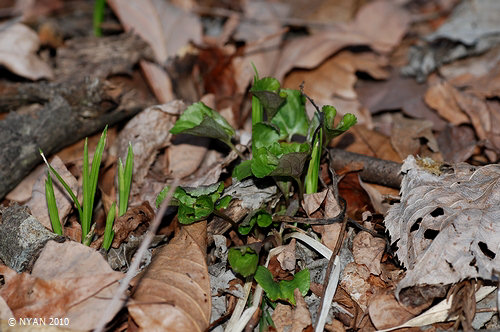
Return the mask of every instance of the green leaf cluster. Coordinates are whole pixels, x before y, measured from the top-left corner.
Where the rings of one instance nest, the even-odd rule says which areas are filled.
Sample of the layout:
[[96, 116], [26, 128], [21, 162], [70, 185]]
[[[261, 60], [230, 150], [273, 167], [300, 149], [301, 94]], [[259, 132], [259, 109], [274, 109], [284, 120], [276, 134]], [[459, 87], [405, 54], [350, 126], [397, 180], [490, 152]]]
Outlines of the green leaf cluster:
[[[190, 224], [197, 221], [205, 219], [213, 213], [215, 209], [226, 208], [232, 198], [230, 196], [226, 196], [219, 200], [221, 194], [224, 189], [224, 185], [221, 181], [212, 185], [205, 186], [201, 186], [194, 188], [184, 187], [177, 187], [174, 193], [172, 200], [170, 204], [174, 206], [178, 206], [178, 218], [180, 223], [185, 224]], [[169, 186], [166, 186], [157, 197], [156, 206], [159, 207], [165, 198], [169, 190]]]
[[245, 246], [238, 248], [230, 248], [228, 255], [228, 260], [233, 271], [245, 277], [253, 275], [257, 269], [259, 258], [258, 254], [251, 248], [247, 246]]
[[309, 290], [310, 286], [310, 274], [308, 269], [302, 270], [295, 274], [294, 279], [287, 281], [283, 280], [279, 282], [274, 281], [273, 277], [270, 271], [263, 266], [258, 266], [255, 273], [254, 278], [263, 289], [270, 300], [274, 301], [279, 300], [284, 300], [294, 305], [296, 304], [294, 295], [294, 291], [297, 287], [303, 296], [305, 296]]
[[256, 210], [247, 215], [245, 219], [241, 223], [238, 228], [239, 233], [243, 235], [249, 234], [252, 229], [256, 224], [262, 228], [266, 228], [272, 224], [272, 216], [267, 211], [260, 209], [261, 210]]

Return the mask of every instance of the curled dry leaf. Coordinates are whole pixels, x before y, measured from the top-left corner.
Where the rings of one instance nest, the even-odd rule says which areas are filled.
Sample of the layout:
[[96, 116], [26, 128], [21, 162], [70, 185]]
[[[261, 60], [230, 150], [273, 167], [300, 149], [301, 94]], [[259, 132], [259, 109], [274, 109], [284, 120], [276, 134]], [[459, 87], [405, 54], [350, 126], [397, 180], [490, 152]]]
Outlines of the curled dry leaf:
[[25, 25], [18, 23], [8, 27], [3, 27], [0, 31], [0, 64], [4, 66], [17, 75], [33, 80], [37, 80], [43, 78], [53, 78], [53, 73], [51, 68], [37, 56], [36, 51], [38, 50], [40, 42], [37, 34]]
[[152, 262], [134, 293], [133, 297], [134, 301], [128, 304], [128, 309], [131, 317], [141, 330], [148, 331], [156, 330], [167, 331], [204, 331], [209, 327], [211, 308], [211, 302], [209, 278], [204, 252], [183, 227], [177, 236], [173, 238], [169, 244], [161, 248], [156, 252]]
[[371, 295], [385, 287], [384, 283], [379, 279], [370, 275], [370, 272], [365, 265], [360, 265], [352, 262], [347, 264], [342, 273], [340, 280], [340, 285], [360, 307], [364, 311], [366, 311]]
[[491, 279], [494, 270], [500, 270], [500, 225], [497, 221], [500, 217], [500, 166], [496, 164], [478, 167], [463, 163], [454, 165], [444, 174], [438, 166], [430, 168], [433, 164], [425, 160], [418, 162], [410, 155], [401, 168], [404, 175], [401, 190], [401, 203], [394, 205], [389, 211], [385, 221], [393, 243], [397, 242], [398, 249], [396, 253], [399, 259], [407, 269], [406, 275], [398, 285], [396, 295], [404, 288], [419, 285], [451, 284], [467, 278], [476, 278]]
[[72, 241], [61, 243], [49, 241], [40, 255], [33, 268], [31, 275], [27, 273], [17, 274], [4, 265], [0, 265], [0, 273], [5, 277], [5, 285], [0, 289], [0, 294], [7, 303], [16, 318], [25, 317], [48, 318], [53, 317], [67, 317], [71, 328], [82, 330], [90, 330], [95, 328], [97, 321], [108, 304], [111, 296], [118, 285], [117, 281], [122, 278], [123, 274], [112, 270], [101, 255], [94, 250], [83, 245]]

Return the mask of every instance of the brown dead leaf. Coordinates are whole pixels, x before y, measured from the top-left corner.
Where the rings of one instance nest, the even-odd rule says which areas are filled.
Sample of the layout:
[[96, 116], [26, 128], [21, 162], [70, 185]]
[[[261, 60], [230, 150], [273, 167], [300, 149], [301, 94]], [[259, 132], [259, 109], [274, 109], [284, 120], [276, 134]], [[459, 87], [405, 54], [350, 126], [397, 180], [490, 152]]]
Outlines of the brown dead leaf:
[[[45, 170], [40, 176], [34, 184], [32, 192], [32, 197], [26, 204], [30, 209], [35, 218], [48, 229], [52, 230], [51, 222], [49, 217], [47, 203], [45, 195], [45, 181], [47, 178], [47, 174]], [[53, 175], [53, 184], [56, 201], [60, 219], [63, 224], [73, 205], [73, 201], [64, 188], [59, 183], [57, 179]], [[67, 169], [63, 162], [57, 155], [49, 162], [71, 188], [74, 193], [78, 194], [79, 186], [76, 179]]]
[[31, 275], [26, 273], [17, 274], [5, 266], [0, 265], [0, 273], [4, 276], [6, 283], [0, 290], [0, 294], [10, 307], [16, 318], [27, 317], [47, 318], [52, 317], [68, 317], [71, 328], [82, 330], [90, 330], [96, 327], [97, 320], [101, 318], [102, 312], [108, 305], [113, 292], [118, 285], [117, 281], [124, 275], [112, 270], [102, 256], [94, 250], [76, 242], [57, 243], [50, 240], [43, 250], [33, 268]]
[[279, 253], [276, 257], [276, 258], [280, 264], [282, 269], [286, 271], [294, 271], [295, 269], [296, 258], [295, 254], [295, 250], [296, 240], [292, 239], [288, 245], [284, 246], [284, 250]]
[[211, 304], [209, 277], [204, 253], [185, 229], [181, 228], [180, 232], [173, 238], [169, 244], [157, 250], [150, 265], [133, 294], [134, 301], [128, 304], [128, 309], [131, 317], [141, 330], [149, 331], [153, 330], [170, 331], [205, 331], [208, 327], [210, 322]]
[[340, 285], [360, 307], [364, 312], [368, 308], [368, 304], [372, 294], [384, 288], [380, 285], [372, 281], [370, 277], [370, 272], [365, 265], [360, 265], [352, 262], [347, 264], [342, 273], [340, 280]]
[[437, 141], [445, 162], [456, 163], [465, 161], [470, 157], [471, 157], [476, 147], [477, 142], [472, 129], [468, 126], [447, 126], [444, 130], [440, 132]]
[[424, 84], [419, 84], [412, 78], [401, 77], [400, 73], [394, 70], [389, 80], [382, 82], [377, 82], [362, 80], [358, 80], [356, 88], [361, 104], [369, 110], [373, 114], [382, 111], [388, 111], [401, 110], [406, 114], [414, 118], [425, 119], [433, 122], [433, 130], [441, 130], [447, 123], [425, 104], [423, 97], [428, 87]]
[[0, 64], [4, 66], [17, 75], [33, 80], [44, 78], [53, 79], [53, 72], [49, 65], [40, 59], [36, 53], [40, 44], [37, 34], [25, 25], [20, 23], [16, 23], [8, 27], [3, 27], [0, 32]]
[[17, 202], [17, 203], [22, 204], [28, 201], [32, 196], [32, 190], [34, 185], [37, 180], [46, 170], [46, 165], [40, 165], [27, 176], [10, 192], [6, 195], [6, 199]]
[[304, 194], [304, 200], [302, 206], [306, 212], [308, 216], [309, 216], [320, 208], [321, 205], [327, 196], [328, 190], [322, 190], [324, 191], [310, 194]]
[[364, 264], [368, 268], [369, 272], [375, 275], [379, 275], [381, 271], [380, 261], [385, 250], [385, 246], [386, 244], [384, 239], [375, 237], [367, 232], [360, 232], [353, 238], [353, 249], [352, 249], [355, 262], [358, 264]]
[[130, 120], [119, 134], [114, 145], [110, 149], [110, 155], [117, 159], [118, 157], [125, 161], [129, 142], [131, 143], [134, 153], [134, 166], [129, 204], [133, 206], [140, 204], [147, 199], [151, 205], [154, 206], [156, 197], [152, 198], [163, 188], [162, 184], [153, 194], [149, 194], [151, 188], [155, 185], [146, 179], [155, 161], [160, 150], [169, 145], [172, 135], [168, 132], [173, 126], [177, 118], [186, 107], [182, 101], [176, 100], [166, 104], [153, 106], [146, 109]]
[[172, 144], [169, 148], [167, 152], [169, 164], [168, 169], [169, 176], [173, 178], [183, 178], [193, 173], [197, 170], [204, 158], [210, 143], [210, 138], [194, 136], [185, 134], [186, 135], [181, 134], [176, 136]]
[[296, 300], [296, 306], [292, 313], [292, 324], [290, 332], [301, 332], [305, 329], [312, 324], [311, 316], [306, 303], [303, 297], [298, 288], [294, 289], [294, 296]]
[[[312, 225], [313, 230], [321, 235], [321, 239], [322, 243], [330, 249], [334, 250], [338, 241], [342, 239], [342, 235], [340, 233], [342, 229], [342, 223], [335, 223], [327, 225]], [[334, 196], [333, 192], [330, 190], [328, 190], [325, 200], [325, 205], [324, 218], [333, 218], [339, 215], [342, 211], [340, 206]]]
[[425, 101], [429, 106], [435, 110], [444, 118], [449, 122], [455, 125], [459, 125], [465, 123], [469, 123], [470, 121], [467, 115], [462, 111], [458, 105], [453, 92], [453, 88], [447, 81], [443, 81], [430, 87], [425, 94]]
[[275, 325], [276, 329], [277, 332], [281, 332], [288, 331], [291, 327], [293, 321], [292, 320], [292, 310], [290, 305], [286, 304], [278, 303], [275, 308], [272, 315], [272, 318]]
[[494, 100], [486, 100], [465, 92], [461, 92], [457, 90], [454, 94], [459, 106], [467, 113], [475, 130], [478, 137], [483, 140], [486, 140], [486, 147], [496, 154], [494, 155], [488, 155], [489, 158], [496, 161], [497, 157], [500, 152], [500, 127], [495, 124], [500, 123], [500, 103]]
[[[113, 225], [113, 230], [115, 233], [112, 244], [112, 248], [118, 248], [132, 234], [139, 238], [147, 229], [150, 223], [154, 218], [155, 214], [153, 209], [147, 201], [144, 201], [140, 206], [129, 208], [125, 214], [117, 218], [116, 219]], [[97, 234], [102, 236], [102, 237], [92, 243], [91, 247], [100, 249], [103, 239], [103, 234]]]
[[400, 325], [417, 315], [429, 306], [427, 303], [419, 307], [414, 308], [405, 306], [399, 303], [394, 296], [393, 290], [388, 289], [371, 297], [368, 311], [372, 322], [377, 329], [384, 329]]
[[404, 118], [400, 113], [393, 115], [393, 125], [391, 139], [391, 144], [398, 153], [401, 159], [405, 158], [409, 155], [429, 156], [435, 160], [443, 160], [439, 153], [439, 147], [432, 131], [433, 122], [426, 120]]
[[343, 51], [327, 60], [317, 67], [311, 70], [294, 70], [287, 76], [283, 84], [284, 87], [297, 89], [303, 81], [304, 83], [305, 92], [312, 98], [316, 100], [327, 100], [335, 95], [347, 99], [356, 99], [357, 97], [354, 87], [357, 80], [356, 71], [366, 72], [376, 79], [386, 79], [390, 74], [382, 68], [388, 64], [387, 58], [370, 53], [353, 53], [349, 51]]
[[[143, 38], [153, 49], [157, 63], [164, 64], [169, 57], [173, 56], [190, 41], [197, 43], [201, 42], [202, 30], [200, 19], [190, 12], [185, 11], [165, 1], [158, 0], [136, 1], [110, 0], [109, 4], [124, 26], [126, 31], [133, 31]], [[164, 103], [172, 100], [171, 82], [165, 71], [160, 67], [155, 64], [141, 60], [141, 67], [149, 81], [149, 84], [152, 88], [159, 101]]]
[[284, 31], [278, 17], [287, 17], [289, 11], [288, 4], [265, 1], [245, 1], [244, 14], [245, 20], [239, 24], [235, 33], [234, 38], [238, 40], [243, 40], [247, 43], [244, 55], [233, 59], [233, 63], [238, 93], [244, 93], [255, 74], [251, 65], [252, 62], [258, 70], [260, 77], [272, 76], [274, 72], [280, 53], [280, 46], [282, 42], [282, 36]]
[[348, 151], [375, 157], [382, 159], [389, 160], [401, 163], [402, 159], [392, 146], [389, 137], [374, 130], [370, 130], [362, 125], [356, 125], [349, 130], [349, 132], [335, 139], [334, 142], [340, 145], [348, 144], [345, 149]]
[[387, 53], [399, 42], [406, 32], [410, 19], [409, 14], [403, 9], [391, 1], [374, 1], [362, 7], [359, 11], [354, 21], [348, 23], [340, 24], [336, 27], [327, 31], [291, 41], [283, 49], [281, 57], [274, 75], [280, 81], [293, 67], [310, 69], [319, 65], [327, 58], [347, 46], [368, 45], [378, 52]]

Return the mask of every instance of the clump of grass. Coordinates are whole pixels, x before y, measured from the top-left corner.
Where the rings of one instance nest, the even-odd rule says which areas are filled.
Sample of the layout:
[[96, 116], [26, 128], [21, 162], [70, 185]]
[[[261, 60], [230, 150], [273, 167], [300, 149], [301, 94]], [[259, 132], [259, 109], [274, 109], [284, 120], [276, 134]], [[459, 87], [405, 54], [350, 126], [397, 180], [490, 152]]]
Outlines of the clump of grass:
[[57, 227], [53, 225], [58, 223], [60, 228], [59, 218], [57, 215], [57, 223], [55, 221], [55, 215], [54, 211], [58, 211], [55, 202], [55, 198], [52, 200], [53, 187], [50, 173], [55, 176], [71, 197], [75, 206], [78, 211], [80, 221], [82, 228], [82, 243], [89, 246], [92, 238], [88, 236], [91, 226], [94, 200], [97, 187], [98, 175], [102, 157], [106, 141], [107, 131], [107, 126], [106, 126], [97, 145], [92, 162], [89, 166], [88, 149], [88, 139], [85, 140], [83, 160], [83, 208], [76, 195], [69, 186], [53, 167], [49, 164], [42, 151], [40, 153], [49, 170], [49, 174], [46, 186], [47, 200], [49, 211], [53, 211], [54, 221], [51, 214], [51, 220], [53, 231], [57, 233]]

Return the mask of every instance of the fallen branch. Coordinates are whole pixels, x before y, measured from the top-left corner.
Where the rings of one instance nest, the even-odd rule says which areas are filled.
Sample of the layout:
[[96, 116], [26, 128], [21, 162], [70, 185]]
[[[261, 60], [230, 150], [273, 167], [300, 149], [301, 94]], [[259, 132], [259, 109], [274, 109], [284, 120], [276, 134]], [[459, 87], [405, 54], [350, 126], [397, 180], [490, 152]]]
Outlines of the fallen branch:
[[331, 167], [336, 170], [342, 169], [351, 163], [363, 163], [363, 168], [360, 174], [362, 180], [368, 182], [399, 189], [401, 184], [402, 176], [400, 172], [401, 164], [396, 162], [381, 159], [367, 156], [334, 148], [329, 150]]

